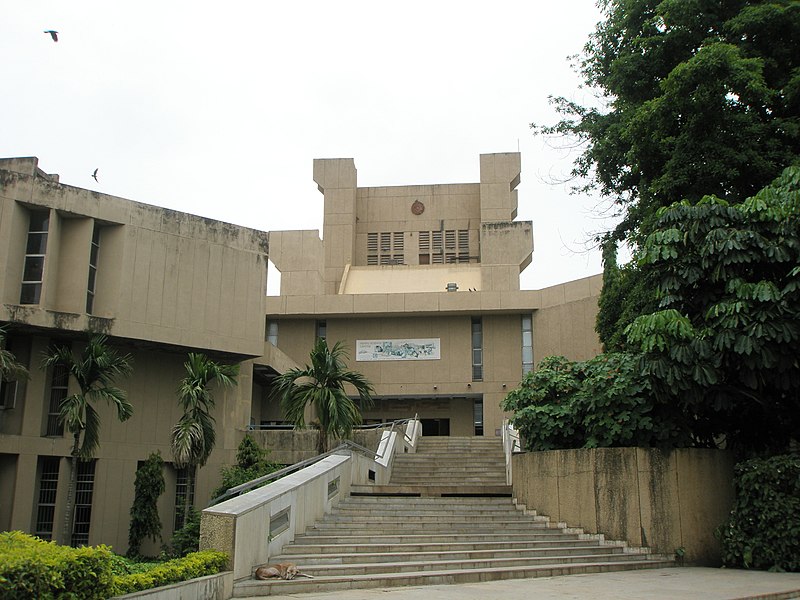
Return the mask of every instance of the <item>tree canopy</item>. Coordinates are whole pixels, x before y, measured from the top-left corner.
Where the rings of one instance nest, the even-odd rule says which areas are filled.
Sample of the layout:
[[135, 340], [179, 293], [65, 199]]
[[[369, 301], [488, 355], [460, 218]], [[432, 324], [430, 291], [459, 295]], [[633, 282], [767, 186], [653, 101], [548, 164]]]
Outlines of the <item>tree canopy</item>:
[[567, 137], [582, 150], [572, 168], [576, 192], [596, 191], [616, 208], [620, 221], [614, 230], [597, 238], [604, 247], [604, 283], [597, 329], [606, 351], [626, 350], [624, 330], [637, 316], [657, 309], [653, 284], [633, 265], [617, 267], [616, 245], [623, 242], [636, 249], [653, 229], [658, 209], [683, 200], [695, 203], [708, 194], [736, 204], [770, 183], [786, 167], [797, 163], [800, 152], [800, 13], [800, 2], [785, 0], [599, 0], [604, 16], [575, 64], [586, 85], [598, 94], [596, 106], [585, 106], [564, 97], [551, 98], [562, 119], [552, 125], [534, 127], [540, 134]]
[[686, 199], [694, 203], [707, 194], [732, 202], [742, 201], [773, 180], [787, 166], [796, 162], [800, 147], [800, 4], [793, 0], [601, 0], [605, 17], [585, 46], [577, 67], [586, 84], [599, 92], [602, 107], [584, 107], [564, 98], [552, 99], [563, 118], [555, 125], [536, 128], [543, 133], [573, 136], [584, 145], [572, 173], [579, 178], [591, 177], [587, 185], [618, 204], [625, 216], [615, 234], [618, 239], [627, 239], [661, 207]]
[[653, 228], [637, 255], [639, 273], [658, 284], [654, 294], [661, 308], [637, 317], [626, 330], [628, 353], [604, 354], [584, 363], [573, 363], [561, 358], [546, 359], [504, 400], [503, 409], [514, 411], [513, 422], [522, 432], [529, 449], [632, 445], [663, 446], [726, 446], [747, 452], [784, 451], [800, 427], [800, 200], [800, 167], [791, 167], [772, 184], [742, 203], [734, 204], [710, 195], [695, 203], [684, 201], [658, 211]]
[[641, 366], [644, 374], [652, 377], [657, 395], [670, 398], [685, 414], [692, 415], [695, 440], [708, 445], [724, 436], [729, 444], [747, 447], [785, 447], [800, 423], [800, 223], [800, 167], [788, 168], [774, 183], [742, 203], [732, 204], [710, 195], [695, 204], [683, 202], [659, 211], [655, 230], [647, 237], [640, 259], [641, 269], [658, 274], [661, 310], [638, 318], [627, 328], [628, 341], [642, 354]]

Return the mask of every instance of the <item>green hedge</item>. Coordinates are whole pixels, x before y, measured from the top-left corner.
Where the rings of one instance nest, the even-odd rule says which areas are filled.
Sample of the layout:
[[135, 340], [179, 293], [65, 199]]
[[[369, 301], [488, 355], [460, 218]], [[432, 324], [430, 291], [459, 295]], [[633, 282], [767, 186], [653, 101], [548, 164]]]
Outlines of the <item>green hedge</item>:
[[119, 576], [113, 576], [114, 555], [107, 546], [73, 548], [45, 541], [18, 531], [0, 533], [0, 597], [4, 600], [27, 600], [34, 598], [41, 600], [103, 600], [109, 597], [157, 587], [217, 573], [226, 569], [228, 558], [225, 553], [214, 551], [201, 551], [157, 565], [145, 572]]
[[114, 579], [111, 566], [111, 550], [105, 546], [76, 548], [60, 546], [53, 542], [47, 542], [18, 531], [0, 533], [0, 597], [9, 600], [37, 598], [37, 599], [102, 600], [113, 595]]
[[736, 502], [727, 522], [716, 531], [723, 548], [723, 560], [726, 566], [730, 566], [781, 571], [800, 571], [800, 454], [778, 455], [768, 459], [753, 459], [737, 465], [735, 475]]
[[225, 553], [209, 550], [189, 554], [182, 558], [171, 560], [154, 567], [146, 572], [120, 576], [115, 578], [113, 591], [115, 595], [120, 595], [176, 583], [203, 576], [215, 574], [227, 568], [228, 557]]

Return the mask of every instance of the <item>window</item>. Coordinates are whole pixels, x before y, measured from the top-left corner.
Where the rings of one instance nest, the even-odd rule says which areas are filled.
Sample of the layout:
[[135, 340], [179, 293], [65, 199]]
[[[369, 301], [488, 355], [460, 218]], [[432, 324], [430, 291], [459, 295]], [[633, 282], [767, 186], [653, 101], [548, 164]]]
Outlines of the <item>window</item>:
[[49, 211], [31, 211], [22, 280], [20, 299], [20, 304], [36, 304], [40, 303], [44, 270], [49, 222]]
[[6, 410], [15, 408], [18, 386], [18, 382], [14, 380], [10, 380], [0, 379], [0, 410]]
[[186, 495], [189, 494], [189, 504], [193, 506], [194, 500], [194, 477], [192, 477], [193, 483], [190, 490], [188, 480], [189, 469], [194, 467], [189, 466], [177, 470], [175, 504], [174, 531], [180, 529], [184, 523], [184, 511]]
[[278, 341], [278, 321], [268, 321], [267, 323], [266, 340], [272, 345], [277, 347]]
[[53, 531], [60, 461], [60, 457], [39, 457], [38, 461], [39, 481], [38, 498], [36, 514], [36, 522], [34, 528], [34, 534], [44, 540], [51, 540]]
[[51, 379], [49, 403], [45, 436], [49, 437], [63, 435], [63, 424], [59, 420], [60, 407], [62, 402], [68, 395], [69, 371], [68, 367], [62, 363], [53, 365]]
[[367, 234], [367, 266], [402, 264], [404, 263], [404, 232], [372, 232]]
[[96, 460], [78, 461], [77, 466], [77, 481], [75, 493], [75, 498], [73, 530], [71, 545], [75, 547], [84, 545], [88, 545], [90, 528], [95, 470]]
[[438, 231], [418, 231], [419, 264], [437, 264], [470, 263], [469, 230], [440, 230]]
[[99, 251], [100, 229], [95, 223], [92, 238], [89, 265], [89, 273], [87, 287], [86, 314], [92, 314], [96, 287], [96, 279]]
[[473, 317], [471, 321], [472, 356], [472, 381], [483, 381], [483, 364], [482, 341], [482, 321], [480, 317]]
[[474, 400], [473, 409], [474, 431], [474, 436], [483, 436], [484, 432], [483, 411], [483, 399], [479, 398]]
[[524, 376], [533, 370], [533, 355], [532, 322], [532, 315], [523, 315], [521, 324], [522, 334], [522, 375]]
[[325, 340], [327, 333], [327, 324], [325, 320], [318, 320], [316, 323], [316, 338]]

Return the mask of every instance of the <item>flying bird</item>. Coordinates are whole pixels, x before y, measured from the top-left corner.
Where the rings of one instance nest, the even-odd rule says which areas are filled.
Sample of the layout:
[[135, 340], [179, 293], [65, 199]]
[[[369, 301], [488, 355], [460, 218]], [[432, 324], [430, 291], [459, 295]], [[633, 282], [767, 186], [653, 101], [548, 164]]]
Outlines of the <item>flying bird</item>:
[[58, 42], [58, 32], [54, 30], [45, 30], [44, 33], [50, 34], [51, 37], [54, 42]]
[[95, 180], [96, 182], [100, 182], [99, 181], [97, 177], [97, 174], [99, 169], [96, 168], [93, 173], [92, 176]]

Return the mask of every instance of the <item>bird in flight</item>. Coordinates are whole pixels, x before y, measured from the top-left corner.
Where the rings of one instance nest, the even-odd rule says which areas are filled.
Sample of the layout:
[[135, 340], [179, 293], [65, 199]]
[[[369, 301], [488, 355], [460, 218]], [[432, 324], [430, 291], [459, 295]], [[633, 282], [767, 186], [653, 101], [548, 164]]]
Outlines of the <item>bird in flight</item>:
[[43, 32], [49, 34], [54, 42], [58, 42], [58, 32], [54, 30], [46, 30]]
[[93, 173], [92, 176], [95, 180], [96, 182], [100, 182], [99, 181], [97, 177], [97, 174], [99, 169], [96, 168]]

